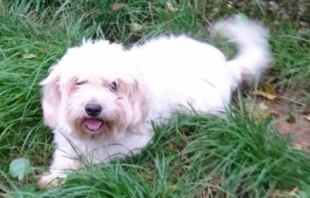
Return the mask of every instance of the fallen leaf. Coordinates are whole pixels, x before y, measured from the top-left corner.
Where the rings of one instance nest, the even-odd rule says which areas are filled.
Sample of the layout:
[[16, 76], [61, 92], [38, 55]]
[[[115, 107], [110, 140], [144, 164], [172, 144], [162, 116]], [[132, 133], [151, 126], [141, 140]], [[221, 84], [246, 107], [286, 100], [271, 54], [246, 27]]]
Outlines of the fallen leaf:
[[273, 115], [277, 116], [278, 115], [277, 112], [270, 110], [268, 106], [263, 102], [262, 102], [258, 104], [258, 107], [262, 110], [268, 112], [270, 118], [271, 115]]
[[33, 59], [37, 57], [35, 54], [24, 54], [23, 57], [25, 59]]
[[266, 120], [272, 117], [270, 116], [272, 115], [271, 112], [267, 111], [265, 111], [261, 113], [261, 116], [260, 116], [262, 120], [260, 121], [265, 120]]
[[166, 3], [168, 10], [172, 11], [173, 12], [177, 11], [178, 9], [174, 7], [172, 3], [170, 3], [172, 2], [168, 0]]
[[259, 108], [263, 110], [268, 110], [269, 109], [267, 105], [263, 102], [262, 102], [258, 104]]
[[131, 25], [131, 29], [135, 32], [142, 30], [143, 26], [137, 23], [132, 23]]
[[264, 91], [265, 92], [272, 95], [276, 95], [276, 91], [275, 90], [269, 82], [265, 82], [261, 83], [261, 86]]
[[257, 106], [254, 105], [256, 104], [250, 103], [246, 103], [245, 105], [247, 116], [247, 117], [252, 118], [254, 118], [255, 122], [258, 123], [268, 119], [272, 116], [272, 112], [268, 111], [268, 107], [263, 103], [262, 103]]
[[289, 192], [289, 195], [293, 196], [297, 196], [298, 191], [299, 193], [299, 189], [300, 188], [296, 187], [294, 189]]
[[265, 98], [269, 100], [274, 100], [278, 97], [277, 96], [263, 91], [257, 90], [255, 90], [252, 94], [256, 96], [260, 96]]
[[110, 6], [112, 11], [117, 12], [125, 8], [126, 8], [126, 4], [124, 3], [115, 3]]
[[310, 115], [304, 115], [303, 117], [308, 121], [310, 121]]
[[169, 187], [168, 185], [168, 190], [173, 191], [177, 188], [176, 187], [175, 185], [170, 185]]
[[294, 149], [299, 150], [303, 150], [303, 145], [298, 143], [295, 143], [292, 145]]

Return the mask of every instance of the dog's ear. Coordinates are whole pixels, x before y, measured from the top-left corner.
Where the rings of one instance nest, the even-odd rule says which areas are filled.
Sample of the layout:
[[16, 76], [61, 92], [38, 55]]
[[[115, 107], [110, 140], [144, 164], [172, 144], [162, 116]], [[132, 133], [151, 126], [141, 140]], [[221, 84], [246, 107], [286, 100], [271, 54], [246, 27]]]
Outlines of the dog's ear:
[[141, 128], [142, 125], [145, 120], [145, 119], [149, 112], [149, 104], [146, 93], [146, 89], [143, 85], [139, 80], [135, 80], [132, 82], [125, 85], [129, 86], [127, 88], [126, 87], [127, 91], [128, 100], [131, 105], [133, 116], [128, 128], [129, 131], [133, 133], [140, 133], [142, 129]]
[[45, 124], [53, 129], [56, 127], [57, 123], [57, 117], [61, 98], [59, 86], [59, 72], [54, 68], [52, 68], [47, 78], [40, 82], [40, 86], [42, 86], [42, 102], [41, 100], [43, 110], [44, 122]]

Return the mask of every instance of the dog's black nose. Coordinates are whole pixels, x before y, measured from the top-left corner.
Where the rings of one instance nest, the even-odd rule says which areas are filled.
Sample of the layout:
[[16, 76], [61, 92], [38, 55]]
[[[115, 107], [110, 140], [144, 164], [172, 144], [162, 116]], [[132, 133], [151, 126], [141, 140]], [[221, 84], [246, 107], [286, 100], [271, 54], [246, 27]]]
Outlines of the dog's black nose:
[[86, 112], [89, 116], [94, 117], [98, 116], [101, 112], [102, 111], [102, 107], [101, 106], [97, 104], [89, 103], [90, 104], [86, 104], [85, 109]]

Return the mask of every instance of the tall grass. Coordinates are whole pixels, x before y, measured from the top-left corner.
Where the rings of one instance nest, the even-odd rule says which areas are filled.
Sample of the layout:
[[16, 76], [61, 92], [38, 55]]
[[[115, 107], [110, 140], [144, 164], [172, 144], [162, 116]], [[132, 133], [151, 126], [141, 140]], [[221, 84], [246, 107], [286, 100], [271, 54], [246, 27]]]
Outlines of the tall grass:
[[[275, 21], [277, 17], [274, 13], [264, 12], [258, 7], [252, 7], [256, 12], [248, 12], [248, 8], [236, 9], [221, 5], [218, 13], [212, 12], [214, 2], [189, 0], [154, 1], [138, 0], [116, 1], [109, 0], [105, 1], [94, 0], [90, 1], [48, 0], [13, 0], [0, 2], [0, 192], [2, 196], [10, 195], [14, 197], [226, 197], [268, 197], [277, 195], [285, 197], [295, 186], [300, 189], [299, 195], [310, 194], [309, 188], [310, 178], [309, 156], [303, 152], [292, 149], [288, 140], [282, 138], [273, 127], [273, 120], [268, 120], [257, 123], [257, 120], [248, 118], [244, 110], [233, 110], [227, 120], [222, 120], [206, 115], [198, 115], [188, 116], [178, 115], [166, 126], [155, 126], [156, 135], [152, 144], [148, 146], [142, 154], [124, 160], [97, 166], [89, 166], [82, 170], [72, 172], [64, 185], [53, 190], [45, 191], [37, 189], [36, 182], [44, 168], [48, 167], [52, 151], [52, 136], [49, 129], [43, 126], [40, 99], [39, 81], [44, 78], [49, 67], [57, 61], [68, 47], [78, 45], [83, 38], [106, 39], [128, 45], [138, 41], [143, 41], [153, 36], [170, 33], [187, 33], [198, 39], [214, 43], [227, 53], [231, 52], [227, 43], [215, 41], [208, 36], [207, 23], [222, 15], [245, 11], [251, 16], [262, 20], [271, 27], [271, 43], [275, 59], [272, 75], [266, 78], [272, 78], [276, 86], [284, 89], [305, 87], [309, 85], [309, 41], [307, 37], [298, 34], [296, 21], [284, 22]], [[36, 171], [20, 181], [9, 175], [9, 162], [20, 157], [28, 158]]]

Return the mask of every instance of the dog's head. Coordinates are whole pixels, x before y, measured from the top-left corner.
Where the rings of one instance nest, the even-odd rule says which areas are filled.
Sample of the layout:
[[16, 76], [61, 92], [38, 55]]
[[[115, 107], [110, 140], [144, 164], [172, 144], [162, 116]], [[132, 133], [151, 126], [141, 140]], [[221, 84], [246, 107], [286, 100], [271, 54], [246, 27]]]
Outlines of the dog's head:
[[139, 134], [141, 124], [148, 113], [148, 107], [145, 88], [138, 77], [130, 70], [126, 60], [126, 55], [121, 46], [102, 41], [95, 43], [84, 43], [81, 47], [69, 49], [60, 61], [56, 65], [52, 67], [47, 78], [43, 80], [40, 84], [43, 88], [42, 106], [45, 124], [54, 129], [58, 127], [69, 126], [70, 130], [69, 133], [74, 133], [88, 135], [105, 135], [107, 136], [116, 135], [121, 131], [125, 130]]

